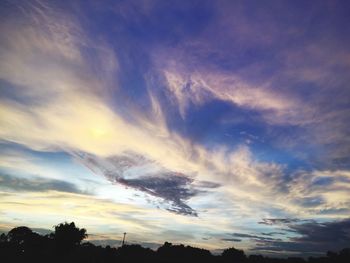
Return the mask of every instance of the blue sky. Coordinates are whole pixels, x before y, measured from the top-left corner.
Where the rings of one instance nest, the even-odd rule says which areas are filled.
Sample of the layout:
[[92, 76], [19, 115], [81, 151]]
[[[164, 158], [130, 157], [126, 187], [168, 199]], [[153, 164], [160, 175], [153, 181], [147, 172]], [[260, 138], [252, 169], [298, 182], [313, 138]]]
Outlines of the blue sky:
[[343, 1], [139, 1], [5, 1], [0, 4], [0, 146], [0, 229], [4, 231], [19, 225], [47, 229], [63, 221], [73, 221], [89, 230], [91, 242], [118, 245], [123, 232], [127, 232], [129, 241], [154, 247], [166, 241], [203, 247], [215, 251], [232, 246], [244, 249], [249, 253], [278, 254], [316, 254], [331, 249], [341, 249], [350, 241], [349, 230], [350, 194], [350, 90], [350, 35], [349, 2]]

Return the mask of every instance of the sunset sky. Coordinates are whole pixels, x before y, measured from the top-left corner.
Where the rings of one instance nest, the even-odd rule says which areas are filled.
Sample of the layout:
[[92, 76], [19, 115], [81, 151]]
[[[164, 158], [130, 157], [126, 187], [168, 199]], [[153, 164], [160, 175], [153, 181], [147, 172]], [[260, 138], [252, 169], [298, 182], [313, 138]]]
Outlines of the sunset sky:
[[350, 1], [193, 1], [157, 0], [111, 1], [5, 1], [0, 4], [0, 232], [6, 232], [16, 226], [25, 225], [41, 233], [48, 233], [54, 225], [66, 221], [87, 229], [90, 241], [96, 244], [119, 246], [123, 233], [127, 231], [127, 242], [155, 248], [167, 241], [205, 248], [215, 252], [234, 246], [247, 252], [272, 255], [289, 254], [317, 255], [328, 250], [338, 250], [350, 245]]

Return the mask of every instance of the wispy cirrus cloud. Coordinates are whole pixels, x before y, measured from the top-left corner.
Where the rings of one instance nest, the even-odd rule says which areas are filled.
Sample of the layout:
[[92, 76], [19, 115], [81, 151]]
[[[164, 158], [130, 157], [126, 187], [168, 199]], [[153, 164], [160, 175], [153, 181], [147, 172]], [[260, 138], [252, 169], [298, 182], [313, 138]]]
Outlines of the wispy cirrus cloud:
[[[169, 130], [166, 125], [165, 118], [156, 98], [150, 92], [151, 109], [146, 115], [131, 108], [127, 115], [132, 119], [127, 119], [119, 112], [114, 110], [112, 105], [104, 95], [109, 90], [105, 82], [101, 82], [98, 74], [92, 74], [91, 62], [83, 55], [84, 48], [89, 45], [89, 38], [78, 25], [68, 17], [55, 16], [55, 12], [46, 9], [50, 7], [38, 5], [34, 8], [30, 17], [25, 18], [28, 23], [28, 27], [19, 27], [11, 20], [2, 26], [10, 33], [1, 49], [2, 53], [6, 54], [2, 64], [2, 78], [13, 85], [13, 89], [20, 91], [24, 89], [30, 98], [24, 102], [19, 100], [14, 96], [9, 96], [1, 101], [2, 116], [0, 133], [2, 140], [18, 143], [38, 151], [80, 151], [103, 157], [116, 156], [131, 151], [169, 171], [149, 178], [168, 186], [173, 194], [171, 198], [154, 185], [145, 186], [146, 182], [123, 178], [120, 182], [138, 189], [169, 200], [193, 213], [182, 201], [188, 199], [194, 194], [193, 190], [186, 190], [199, 173], [201, 177], [198, 181], [214, 180], [214, 185], [228, 180], [260, 184], [256, 177], [260, 172], [248, 163], [246, 155], [249, 150], [235, 152], [223, 150], [210, 151], [199, 145], [193, 144], [188, 140]], [[107, 47], [92, 47], [94, 53], [103, 56]], [[17, 77], [17, 71], [9, 72], [11, 68], [23, 69], [23, 74]], [[189, 174], [193, 179], [178, 177], [173, 174]], [[119, 168], [113, 167], [113, 172], [117, 173]], [[102, 64], [102, 72], [107, 72]], [[42, 24], [52, 27], [47, 29]], [[135, 166], [134, 162], [127, 165]], [[46, 14], [52, 12], [52, 17]], [[38, 21], [48, 22], [38, 24]], [[39, 50], [46, 51], [39, 54]], [[109, 62], [107, 68], [111, 70]], [[61, 36], [68, 35], [67, 39]], [[233, 172], [229, 171], [233, 166]]]
[[188, 110], [190, 103], [202, 105], [211, 100], [216, 99], [229, 102], [240, 107], [252, 110], [262, 111], [262, 115], [267, 121], [276, 122], [277, 124], [286, 122], [289, 123], [295, 119], [295, 115], [300, 114], [297, 110], [299, 104], [297, 101], [287, 97], [274, 91], [268, 87], [260, 86], [254, 86], [242, 80], [238, 77], [231, 74], [204, 72], [184, 73], [175, 68], [163, 72], [165, 77], [169, 91], [174, 98], [182, 117], [186, 118], [186, 111]]
[[[348, 38], [335, 34], [335, 28], [340, 28], [342, 19], [337, 20], [337, 13], [341, 4], [335, 6], [325, 3], [302, 10], [296, 6], [289, 6], [290, 14], [277, 17], [270, 16], [271, 9], [258, 4], [259, 8], [250, 9], [242, 2], [234, 3], [223, 2], [211, 6], [216, 16], [209, 23], [199, 33], [184, 37], [183, 41], [173, 46], [154, 49], [153, 59], [159, 74], [163, 76], [165, 84], [170, 94], [170, 99], [183, 117], [197, 109], [208, 107], [208, 102], [215, 100], [231, 103], [245, 112], [252, 111], [257, 115], [247, 114], [268, 130], [264, 137], [271, 138], [271, 144], [308, 161], [317, 166], [348, 169], [349, 122], [348, 111], [350, 94], [348, 90], [349, 74], [349, 62]], [[331, 10], [329, 17], [319, 23], [325, 26], [321, 29], [307, 18], [320, 13], [325, 9]], [[274, 4], [273, 9], [278, 13], [283, 13], [285, 6]], [[248, 13], [253, 13], [258, 21], [250, 21]], [[247, 118], [246, 124], [252, 121]]]
[[[348, 126], [348, 101], [349, 95], [346, 88], [346, 77], [339, 76], [339, 81], [334, 80], [334, 74], [326, 80], [317, 80], [312, 84], [306, 79], [301, 80], [303, 86], [312, 85], [311, 90], [305, 91], [295, 83], [287, 83], [284, 79], [289, 79], [288, 74], [289, 69], [281, 69], [281, 73], [258, 82], [249, 78], [250, 68], [246, 71], [247, 76], [240, 71], [234, 74], [230, 71], [217, 69], [207, 69], [201, 65], [187, 66], [191, 62], [186, 63], [186, 56], [184, 55], [179, 59], [168, 54], [159, 56], [165, 61], [174, 61], [160, 63], [158, 74], [163, 74], [165, 86], [167, 87], [169, 99], [178, 110], [184, 120], [189, 112], [195, 107], [203, 107], [214, 100], [230, 103], [235, 107], [243, 110], [252, 112], [253, 120], [269, 128], [266, 137], [274, 137], [274, 144], [279, 147], [288, 150], [297, 156], [303, 156], [298, 149], [304, 144], [308, 143], [312, 152], [319, 152], [313, 156], [307, 154], [304, 158], [321, 166], [323, 161], [327, 166], [334, 164], [336, 166], [342, 165], [346, 168], [347, 162]], [[326, 99], [335, 90], [343, 96], [334, 95], [334, 101], [327, 103]], [[324, 76], [331, 70], [322, 67], [320, 75]], [[281, 130], [287, 127], [293, 131], [292, 135]], [[345, 72], [348, 66], [343, 64], [333, 67], [343, 67]], [[312, 94], [305, 100], [305, 92]], [[205, 58], [197, 58], [197, 60], [205, 62]], [[254, 70], [251, 74], [257, 74]], [[299, 65], [300, 61], [295, 63]]]
[[[1, 109], [2, 113], [0, 135], [3, 140], [18, 143], [39, 151], [50, 151], [65, 150], [69, 152], [78, 151], [96, 155], [104, 158], [132, 152], [146, 160], [150, 160], [171, 173], [161, 173], [161, 178], [174, 174], [190, 175], [194, 182], [208, 180], [220, 184], [229, 182], [235, 195], [249, 196], [258, 202], [262, 196], [273, 199], [272, 193], [282, 195], [285, 181], [284, 165], [256, 160], [253, 153], [247, 145], [231, 149], [221, 146], [210, 148], [197, 144], [173, 131], [168, 126], [169, 117], [160, 102], [154, 89], [148, 87], [147, 98], [151, 104], [147, 112], [142, 112], [128, 104], [128, 113], [121, 112], [108, 98], [110, 83], [104, 79], [117, 80], [119, 65], [113, 50], [106, 45], [96, 46], [73, 17], [57, 14], [54, 9], [44, 4], [31, 7], [30, 15], [24, 18], [28, 26], [21, 27], [10, 19], [1, 27], [9, 33], [0, 48], [4, 58], [1, 68], [2, 78], [13, 86], [13, 90], [22, 91], [31, 98], [24, 102], [18, 99], [13, 94], [1, 100]], [[287, 97], [279, 92], [269, 84], [258, 86], [249, 83], [242, 78], [220, 72], [214, 73], [203, 71], [185, 73], [180, 67], [168, 68], [164, 73], [167, 86], [183, 116], [191, 103], [202, 105], [208, 100], [215, 98], [224, 101], [228, 101], [240, 107], [259, 112], [266, 122], [271, 117], [274, 122], [294, 122], [288, 116], [295, 116], [299, 122], [302, 118], [308, 118], [307, 114], [300, 117], [300, 110], [304, 110], [297, 96]], [[296, 211], [311, 199], [305, 199], [299, 203], [293, 201], [297, 196], [294, 188], [295, 184], [291, 183], [290, 194], [287, 198], [283, 198], [280, 205]], [[92, 66], [89, 57], [83, 52], [87, 47], [91, 48], [93, 57], [108, 58], [95, 60], [101, 70], [96, 71], [96, 66]], [[141, 189], [140, 182], [123, 179], [125, 184], [133, 184], [136, 188]], [[119, 167], [111, 166], [116, 174], [122, 168], [119, 164], [122, 160], [118, 160]], [[325, 202], [325, 208], [338, 208], [329, 202]], [[310, 194], [302, 193], [297, 194], [302, 198], [311, 198]], [[176, 180], [171, 185], [181, 193]], [[147, 191], [160, 195], [155, 189], [148, 187]], [[303, 178], [296, 176], [300, 178], [300, 184], [304, 184]], [[185, 185], [193, 184], [185, 180]], [[153, 175], [154, 179], [163, 180]], [[128, 163], [130, 167], [136, 163]], [[11, 71], [16, 67], [18, 71]]]

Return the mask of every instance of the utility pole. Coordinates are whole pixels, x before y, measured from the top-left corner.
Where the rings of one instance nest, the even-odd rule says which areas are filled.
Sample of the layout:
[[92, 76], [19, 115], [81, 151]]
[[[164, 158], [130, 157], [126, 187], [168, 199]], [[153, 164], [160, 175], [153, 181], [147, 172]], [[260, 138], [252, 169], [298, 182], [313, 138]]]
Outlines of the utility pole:
[[125, 239], [126, 233], [123, 234], [122, 246], [124, 246], [125, 243]]

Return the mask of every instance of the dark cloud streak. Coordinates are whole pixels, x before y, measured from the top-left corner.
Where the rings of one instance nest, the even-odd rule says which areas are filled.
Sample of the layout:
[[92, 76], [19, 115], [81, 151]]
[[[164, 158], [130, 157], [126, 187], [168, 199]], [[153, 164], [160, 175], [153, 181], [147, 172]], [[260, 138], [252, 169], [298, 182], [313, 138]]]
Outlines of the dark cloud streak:
[[295, 223], [300, 221], [300, 219], [292, 218], [265, 218], [258, 224], [271, 225], [279, 225]]
[[25, 192], [23, 191], [34, 192], [44, 192], [52, 190], [61, 192], [74, 193], [83, 194], [87, 194], [86, 192], [82, 191], [75, 185], [71, 183], [64, 181], [60, 180], [43, 178], [39, 177], [33, 177], [29, 179], [25, 178], [21, 178], [9, 175], [4, 174], [0, 174], [0, 183], [1, 181], [0, 187], [1, 189], [18, 191]]
[[337, 251], [349, 246], [350, 242], [350, 218], [344, 220], [320, 223], [313, 221], [289, 220], [282, 220], [282, 222], [287, 222], [292, 223], [288, 225], [288, 229], [299, 236], [289, 238], [288, 240], [266, 240], [261, 243], [251, 250], [268, 251], [283, 251], [307, 253], [315, 253], [313, 254], [323, 253], [328, 250]]
[[172, 207], [166, 210], [173, 212], [180, 214], [197, 216], [197, 213], [190, 207], [183, 202], [183, 200], [187, 200], [192, 197], [198, 194], [199, 190], [195, 189], [190, 186], [192, 184], [193, 180], [189, 178], [182, 175], [177, 175], [169, 173], [163, 175], [155, 176], [146, 176], [142, 178], [132, 179], [116, 178], [115, 181], [123, 185], [134, 188], [147, 193], [153, 196], [159, 197], [171, 203]]
[[[170, 207], [164, 208], [171, 212], [184, 215], [197, 216], [197, 212], [185, 202], [193, 197], [212, 189], [220, 187], [220, 184], [207, 181], [196, 181], [190, 176], [180, 173], [168, 170], [158, 165], [153, 161], [141, 155], [129, 152], [124, 152], [124, 154], [110, 157], [104, 159], [85, 153], [73, 153], [78, 160], [94, 172], [103, 176], [113, 183], [115, 183], [141, 191], [155, 197], [163, 199]], [[133, 174], [132, 169], [137, 168], [137, 174]]]

